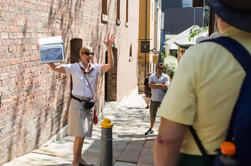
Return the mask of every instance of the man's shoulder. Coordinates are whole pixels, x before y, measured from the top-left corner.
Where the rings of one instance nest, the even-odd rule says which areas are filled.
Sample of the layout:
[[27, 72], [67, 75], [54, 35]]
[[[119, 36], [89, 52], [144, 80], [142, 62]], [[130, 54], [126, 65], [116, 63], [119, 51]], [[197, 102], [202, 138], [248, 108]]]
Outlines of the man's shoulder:
[[150, 75], [149, 78], [150, 79], [151, 79], [157, 75], [154, 73]]
[[185, 53], [183, 57], [182, 58], [187, 60], [188, 61], [206, 61], [212, 59], [212, 57], [216, 57], [221, 58], [222, 54], [223, 53], [228, 51], [225, 48], [218, 44], [214, 42], [203, 42], [190, 47], [189, 48]]
[[156, 73], [154, 73], [149, 76], [152, 77], [156, 76]]
[[161, 75], [165, 78], [169, 79], [169, 78], [168, 74], [164, 73]]
[[222, 47], [218, 44], [217, 43], [208, 41], [208, 42], [206, 41], [192, 46], [187, 50], [193, 51], [196, 51], [198, 53], [210, 53], [215, 52], [214, 48], [218, 48], [218, 49]]

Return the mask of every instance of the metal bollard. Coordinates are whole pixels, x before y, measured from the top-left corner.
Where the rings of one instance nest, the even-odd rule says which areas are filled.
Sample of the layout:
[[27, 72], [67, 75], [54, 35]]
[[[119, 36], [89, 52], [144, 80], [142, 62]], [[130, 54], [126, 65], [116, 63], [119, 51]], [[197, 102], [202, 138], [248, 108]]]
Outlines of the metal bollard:
[[113, 124], [111, 124], [111, 120], [107, 118], [105, 118], [101, 124], [102, 129], [101, 142], [101, 155], [100, 166], [112, 166], [113, 161], [112, 161], [113, 156], [112, 143], [112, 130]]

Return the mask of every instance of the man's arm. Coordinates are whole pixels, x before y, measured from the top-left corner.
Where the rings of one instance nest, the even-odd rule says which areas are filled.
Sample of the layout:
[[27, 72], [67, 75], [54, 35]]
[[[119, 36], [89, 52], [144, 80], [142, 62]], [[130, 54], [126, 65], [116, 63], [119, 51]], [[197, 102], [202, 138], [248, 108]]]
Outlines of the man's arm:
[[176, 166], [180, 150], [184, 137], [186, 128], [186, 125], [184, 125], [180, 123], [178, 123], [162, 118], [161, 121], [159, 128], [158, 134], [156, 140], [155, 138], [153, 153], [155, 166]]
[[65, 68], [61, 66], [57, 65], [54, 64], [54, 63], [50, 63], [48, 64], [51, 69], [57, 72], [62, 73], [66, 73]]
[[107, 41], [106, 42], [104, 41], [105, 44], [107, 48], [108, 56], [108, 63], [103, 65], [101, 69], [101, 73], [103, 74], [109, 71], [113, 66], [114, 65], [114, 61], [112, 53], [112, 45], [114, 42], [115, 36], [113, 35], [112, 34], [110, 38], [108, 33]]
[[150, 88], [154, 88], [158, 89], [165, 90], [169, 88], [169, 85], [157, 83], [151, 82], [150, 81], [149, 86]]

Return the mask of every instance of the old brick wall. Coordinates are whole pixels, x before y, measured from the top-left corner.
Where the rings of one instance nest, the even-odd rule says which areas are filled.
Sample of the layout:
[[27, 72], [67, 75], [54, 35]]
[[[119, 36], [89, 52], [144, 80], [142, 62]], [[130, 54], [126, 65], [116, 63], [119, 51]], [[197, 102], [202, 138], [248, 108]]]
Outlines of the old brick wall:
[[[120, 53], [128, 52], [129, 48], [128, 43], [136, 43], [137, 39], [137, 32], [132, 30], [138, 28], [138, 16], [129, 23], [130, 31], [124, 32], [126, 28], [123, 21], [120, 26], [116, 25], [116, 1], [108, 0], [108, 24], [101, 23], [101, 6], [102, 0], [0, 0], [0, 103], [0, 165], [5, 162], [30, 151], [40, 146], [47, 141], [61, 129], [65, 124], [63, 120], [69, 105], [70, 84], [69, 77], [63, 74], [56, 73], [50, 70], [47, 64], [40, 64], [37, 44], [39, 38], [53, 36], [63, 36], [66, 59], [67, 64], [70, 59], [70, 41], [75, 38], [79, 38], [83, 40], [83, 45], [90, 45], [94, 47], [95, 55], [95, 62], [104, 63], [105, 59], [104, 53], [106, 48], [102, 42], [108, 32], [116, 34], [116, 41], [115, 45], [118, 50], [118, 65], [123, 63]], [[101, 76], [98, 81], [97, 98], [97, 104], [99, 111], [102, 109], [104, 100], [104, 80]], [[132, 89], [136, 87], [136, 78], [133, 78], [131, 83], [122, 90], [121, 96]], [[125, 0], [121, 1], [121, 20], [124, 20], [125, 16], [124, 12]], [[129, 72], [136, 70], [135, 63], [131, 63]], [[138, 7], [129, 9], [137, 15]], [[129, 37], [128, 32], [132, 32], [133, 37]], [[123, 69], [124, 76], [127, 71]], [[137, 77], [134, 73], [132, 77]]]

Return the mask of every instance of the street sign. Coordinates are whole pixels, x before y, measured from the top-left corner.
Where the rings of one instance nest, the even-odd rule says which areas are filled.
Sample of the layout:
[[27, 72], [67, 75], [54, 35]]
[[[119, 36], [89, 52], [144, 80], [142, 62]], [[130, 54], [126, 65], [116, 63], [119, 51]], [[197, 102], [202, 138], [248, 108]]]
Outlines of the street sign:
[[141, 53], [149, 53], [150, 51], [150, 41], [141, 41]]

